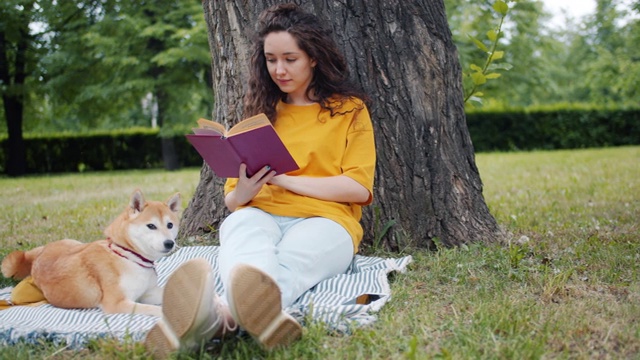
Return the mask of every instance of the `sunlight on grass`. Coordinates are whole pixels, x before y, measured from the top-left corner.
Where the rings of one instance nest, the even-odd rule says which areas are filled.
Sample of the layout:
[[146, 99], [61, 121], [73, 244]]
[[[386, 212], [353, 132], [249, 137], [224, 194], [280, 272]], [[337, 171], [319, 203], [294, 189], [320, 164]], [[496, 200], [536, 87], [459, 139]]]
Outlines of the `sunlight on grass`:
[[610, 229], [623, 226], [632, 231], [640, 210], [640, 150], [636, 147], [606, 149], [546, 152], [478, 154], [476, 160], [485, 187], [484, 195], [492, 213], [501, 224], [507, 225], [510, 230], [524, 229], [542, 234], [570, 229], [593, 230]]

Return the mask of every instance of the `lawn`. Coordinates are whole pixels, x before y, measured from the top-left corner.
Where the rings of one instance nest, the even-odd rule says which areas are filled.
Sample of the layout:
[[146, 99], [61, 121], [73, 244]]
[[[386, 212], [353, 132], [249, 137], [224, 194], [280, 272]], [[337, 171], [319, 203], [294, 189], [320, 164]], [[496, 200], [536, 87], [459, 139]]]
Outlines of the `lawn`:
[[[378, 322], [372, 327], [358, 330], [349, 336], [330, 334], [319, 323], [306, 328], [303, 339], [288, 348], [266, 353], [248, 339], [234, 339], [221, 343], [213, 343], [201, 354], [180, 354], [179, 358], [360, 359], [540, 359], [603, 359], [640, 358], [640, 240], [638, 220], [640, 216], [640, 147], [615, 148], [566, 151], [477, 154], [476, 159], [485, 188], [484, 195], [493, 215], [510, 235], [508, 243], [485, 245], [478, 244], [434, 252], [410, 250], [415, 259], [407, 273], [395, 276], [392, 283], [393, 299], [380, 311]], [[124, 206], [135, 186], [141, 188], [148, 199], [165, 199], [180, 190], [185, 207], [198, 184], [199, 169], [187, 169], [178, 172], [138, 171], [18, 178], [0, 178], [0, 193], [5, 209], [0, 215], [0, 257], [14, 249], [31, 247], [61, 238], [70, 237], [88, 241], [101, 238], [101, 231]], [[147, 355], [139, 344], [96, 341], [88, 350], [74, 351], [50, 344], [36, 346], [17, 345], [0, 349], [0, 358], [21, 359], [40, 358], [73, 359], [145, 359]], [[10, 281], [1, 278], [0, 286], [11, 285]]]

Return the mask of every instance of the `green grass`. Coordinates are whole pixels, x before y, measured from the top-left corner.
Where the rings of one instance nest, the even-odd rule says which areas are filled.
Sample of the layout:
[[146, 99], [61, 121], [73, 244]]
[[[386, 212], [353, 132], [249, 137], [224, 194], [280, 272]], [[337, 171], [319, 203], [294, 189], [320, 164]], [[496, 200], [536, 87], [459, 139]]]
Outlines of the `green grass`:
[[[286, 349], [264, 352], [250, 340], [233, 338], [221, 343], [213, 343], [200, 354], [180, 354], [178, 358], [361, 359], [541, 359], [635, 359], [640, 358], [640, 238], [638, 224], [640, 213], [640, 147], [543, 152], [478, 154], [476, 160], [485, 186], [484, 194], [492, 213], [510, 235], [506, 243], [486, 245], [477, 244], [432, 252], [413, 250], [414, 262], [407, 273], [393, 276], [393, 299], [379, 312], [379, 320], [371, 327], [357, 330], [350, 336], [331, 334], [318, 324], [306, 328], [304, 338]], [[14, 249], [29, 247], [66, 237], [90, 240], [101, 238], [101, 231], [122, 208], [135, 187], [140, 187], [149, 199], [165, 199], [176, 191], [182, 192], [185, 207], [199, 180], [199, 169], [190, 169], [178, 172], [148, 171], [55, 176], [0, 180], [0, 195], [6, 207], [0, 215], [0, 256]], [[0, 358], [20, 359], [39, 358], [102, 358], [143, 359], [147, 357], [139, 344], [101, 341], [82, 351], [72, 351], [48, 343], [37, 347], [21, 345], [0, 349]]]

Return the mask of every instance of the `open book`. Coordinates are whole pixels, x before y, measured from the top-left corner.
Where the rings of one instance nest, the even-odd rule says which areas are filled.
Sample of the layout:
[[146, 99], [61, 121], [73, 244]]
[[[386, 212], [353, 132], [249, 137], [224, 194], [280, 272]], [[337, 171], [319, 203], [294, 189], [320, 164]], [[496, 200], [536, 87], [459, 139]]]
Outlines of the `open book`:
[[193, 133], [185, 136], [217, 176], [225, 178], [238, 178], [240, 163], [245, 163], [247, 167], [247, 175], [251, 176], [267, 165], [278, 174], [284, 173], [299, 169], [297, 164], [277, 134], [268, 118], [263, 113], [241, 121], [228, 130], [220, 123], [204, 119], [197, 120], [199, 127], [193, 129]]

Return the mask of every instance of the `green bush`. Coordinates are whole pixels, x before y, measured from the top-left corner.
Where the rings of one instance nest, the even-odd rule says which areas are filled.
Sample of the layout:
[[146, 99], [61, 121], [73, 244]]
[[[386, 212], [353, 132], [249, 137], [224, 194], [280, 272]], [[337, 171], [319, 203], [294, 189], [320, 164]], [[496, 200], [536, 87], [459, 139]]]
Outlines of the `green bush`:
[[[546, 150], [602, 147], [640, 144], [640, 109], [602, 109], [564, 106], [552, 108], [467, 112], [467, 123], [476, 152], [527, 150]], [[161, 141], [159, 131], [142, 127], [125, 130], [72, 134], [25, 135], [28, 173], [50, 173], [155, 168], [163, 167]], [[172, 137], [180, 166], [202, 166], [202, 159], [182, 134]], [[8, 146], [6, 137], [0, 139], [0, 172], [4, 173]]]
[[476, 152], [520, 150], [544, 150], [586, 148], [631, 145], [640, 144], [640, 110], [615, 109], [568, 109], [548, 109], [512, 111], [478, 112], [467, 112], [467, 123], [474, 146]]
[[[72, 134], [25, 135], [27, 172], [32, 174], [39, 173], [52, 173], [132, 169], [161, 168], [163, 164], [161, 145], [161, 141], [158, 130], [139, 128], [125, 130], [111, 131], [98, 131], [90, 133]], [[178, 161], [181, 166], [198, 166], [202, 165], [202, 159], [189, 143], [184, 136], [174, 136], [173, 139], [178, 157]], [[4, 171], [8, 146], [6, 138], [0, 140], [0, 170]]]

